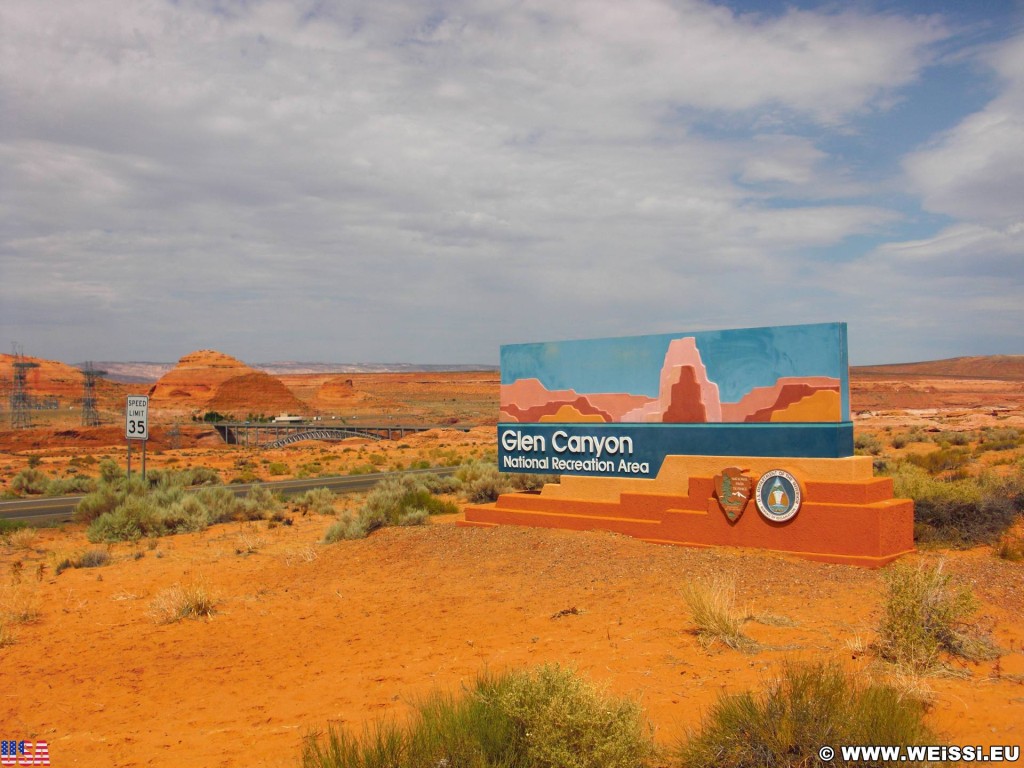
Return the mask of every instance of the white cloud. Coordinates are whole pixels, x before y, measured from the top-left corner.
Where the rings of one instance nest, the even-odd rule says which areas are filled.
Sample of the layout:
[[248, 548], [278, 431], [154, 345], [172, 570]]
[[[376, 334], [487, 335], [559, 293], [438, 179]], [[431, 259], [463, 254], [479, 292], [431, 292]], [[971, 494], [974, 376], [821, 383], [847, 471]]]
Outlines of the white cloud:
[[[252, 359], [296, 356], [489, 361], [502, 341], [689, 327], [691, 318], [712, 326], [833, 319], [827, 293], [775, 311], [760, 301], [764, 285], [799, 286], [818, 271], [806, 251], [831, 248], [857, 235], [879, 235], [900, 221], [890, 206], [870, 196], [849, 158], [829, 153], [817, 137], [855, 133], [862, 115], [882, 111], [928, 69], [934, 44], [953, 34], [940, 19], [854, 11], [791, 10], [776, 16], [745, 14], [696, 0], [439, 3], [159, 2], [151, 0], [38, 3], [6, 0], [0, 14], [0, 90], [0, 164], [8, 190], [2, 198], [0, 320], [31, 348], [28, 307], [81, 307], [62, 347], [57, 333], [45, 338], [66, 358], [106, 339], [111, 323], [130, 316], [167, 350], [145, 354], [173, 359], [194, 346], [193, 335], [222, 333], [229, 353]], [[144, 354], [135, 350], [81, 353], [96, 358]], [[12, 285], [33, 286], [15, 304]]]
[[1024, 35], [1019, 35], [991, 51], [987, 59], [999, 78], [1000, 93], [984, 109], [968, 116], [932, 144], [907, 158], [906, 168], [912, 184], [922, 197], [923, 205], [929, 210], [998, 227], [1024, 222]]

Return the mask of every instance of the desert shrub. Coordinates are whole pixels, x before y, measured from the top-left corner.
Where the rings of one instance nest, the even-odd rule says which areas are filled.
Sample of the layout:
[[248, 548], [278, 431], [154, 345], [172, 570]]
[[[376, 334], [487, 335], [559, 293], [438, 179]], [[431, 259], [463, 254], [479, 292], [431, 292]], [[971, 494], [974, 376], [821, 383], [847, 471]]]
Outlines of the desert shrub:
[[907, 436], [903, 434], [899, 434], [893, 436], [891, 440], [891, 445], [893, 448], [898, 450], [904, 448], [910, 442]]
[[612, 698], [571, 671], [551, 664], [533, 671], [510, 672], [500, 676], [479, 676], [473, 688], [460, 699], [438, 693], [421, 703], [411, 723], [404, 728], [385, 724], [356, 738], [333, 726], [325, 737], [313, 736], [306, 740], [303, 750], [303, 768], [380, 767], [435, 768], [439, 766], [474, 768], [637, 768], [648, 765], [655, 750], [636, 703]]
[[207, 467], [191, 467], [176, 473], [180, 476], [181, 484], [188, 487], [221, 485], [222, 481], [220, 476], [217, 471]]
[[267, 467], [268, 473], [272, 476], [278, 476], [288, 474], [289, 468], [287, 464], [283, 462], [271, 462]]
[[6, 541], [11, 533], [26, 528], [26, 524], [22, 521], [0, 518], [0, 538]]
[[283, 502], [265, 486], [257, 485], [251, 488], [246, 496], [242, 501], [239, 509], [244, 519], [251, 520], [262, 519], [281, 511]]
[[86, 476], [74, 475], [66, 478], [54, 478], [47, 484], [45, 492], [47, 496], [56, 496], [89, 493], [96, 489], [97, 485], [95, 480]]
[[11, 489], [19, 494], [40, 495], [45, 494], [48, 486], [51, 480], [44, 472], [38, 469], [30, 467], [19, 472], [13, 477], [10, 483]]
[[931, 474], [936, 474], [961, 469], [970, 461], [971, 455], [970, 451], [965, 448], [953, 447], [955, 448], [942, 448], [923, 454], [911, 454], [905, 457], [905, 461], [922, 468]]
[[926, 671], [938, 668], [941, 652], [975, 660], [994, 658], [995, 647], [974, 629], [969, 620], [977, 608], [977, 603], [968, 586], [952, 586], [950, 574], [944, 573], [941, 561], [934, 567], [897, 564], [886, 572], [885, 578], [888, 590], [876, 648], [882, 658], [913, 671]]
[[322, 464], [318, 462], [308, 462], [299, 466], [295, 474], [296, 478], [308, 478], [308, 477], [322, 474], [323, 470]]
[[90, 492], [80, 501], [72, 515], [74, 521], [88, 524], [103, 514], [113, 511], [131, 495], [142, 495], [146, 493], [146, 489], [139, 480], [133, 479], [132, 483], [127, 484], [122, 477], [121, 482], [106, 482], [102, 480], [94, 491]]
[[952, 446], [959, 446], [961, 447], [969, 445], [972, 440], [975, 436], [973, 432], [953, 431], [943, 431], [933, 435], [933, 441], [945, 448]]
[[882, 451], [882, 445], [880, 441], [876, 436], [867, 434], [858, 434], [855, 438], [854, 445], [856, 453], [860, 455], [879, 455]]
[[370, 533], [367, 527], [360, 519], [358, 515], [354, 516], [350, 514], [346, 514], [334, 523], [329, 526], [323, 538], [323, 542], [327, 544], [335, 543], [339, 541], [365, 538]]
[[990, 428], [983, 431], [979, 439], [979, 443], [976, 449], [976, 453], [980, 453], [988, 451], [995, 451], [1016, 449], [1021, 443], [1021, 431], [1013, 428]]
[[455, 475], [467, 500], [473, 503], [492, 503], [503, 493], [538, 490], [545, 484], [559, 481], [557, 476], [522, 473], [503, 473], [499, 471], [495, 461], [474, 461], [460, 466]]
[[81, 568], [90, 568], [101, 567], [109, 564], [111, 559], [108, 551], [103, 549], [91, 549], [75, 557], [67, 557], [57, 564], [55, 571], [57, 575], [70, 568], [78, 569]]
[[709, 582], [690, 581], [683, 584], [682, 593], [694, 623], [696, 633], [703, 644], [710, 645], [716, 642], [721, 642], [731, 648], [741, 650], [752, 650], [757, 644], [744, 634], [741, 629], [745, 617], [735, 609], [735, 589], [733, 584], [718, 578]]
[[639, 705], [630, 700], [613, 698], [569, 669], [554, 665], [545, 665], [533, 671], [513, 673], [478, 687], [480, 697], [495, 708], [513, 724], [513, 754], [522, 754], [526, 765], [533, 766], [587, 768], [634, 768], [645, 763], [654, 753]]
[[414, 510], [423, 510], [430, 514], [441, 514], [458, 512], [458, 507], [454, 504], [443, 500], [433, 495], [419, 477], [407, 474], [394, 477], [389, 477], [378, 483], [368, 495], [363, 508], [368, 518], [380, 521], [382, 525], [394, 525], [406, 514]]
[[896, 496], [914, 499], [915, 538], [922, 543], [934, 542], [960, 547], [994, 543], [1017, 519], [1024, 504], [1021, 476], [1001, 477], [990, 474], [957, 480], [944, 480], [934, 478], [913, 463], [900, 463], [892, 473]]
[[[759, 768], [763, 766], [794, 768], [818, 764], [818, 751], [822, 745], [879, 744], [899, 746], [934, 744], [939, 741], [923, 722], [924, 708], [922, 703], [890, 687], [872, 683], [864, 684], [846, 674], [838, 664], [791, 664], [784, 667], [780, 678], [771, 682], [760, 696], [750, 692], [722, 696], [703, 720], [699, 733], [693, 734], [677, 749], [678, 764], [687, 768]], [[841, 767], [866, 764], [845, 762], [839, 750], [830, 765]]]
[[418, 482], [432, 494], [448, 494], [455, 493], [461, 488], [462, 482], [454, 475], [439, 475], [433, 472], [416, 474]]
[[428, 488], [429, 478], [424, 482], [426, 476], [405, 474], [400, 476], [388, 477], [378, 483], [368, 495], [362, 507], [356, 515], [347, 514], [329, 527], [324, 536], [325, 543], [362, 538], [382, 527], [419, 525], [425, 523], [430, 515], [453, 513], [458, 511], [457, 505], [434, 496]]
[[194, 497], [202, 502], [206, 509], [206, 516], [209, 524], [213, 524], [231, 521], [242, 518], [241, 501], [228, 487], [204, 488], [196, 493]]
[[304, 514], [311, 512], [323, 515], [333, 514], [334, 510], [335, 494], [327, 488], [318, 488], [307, 491], [294, 499], [297, 509]]
[[113, 483], [124, 478], [126, 474], [119, 464], [110, 458], [104, 459], [100, 462], [100, 479], [102, 483]]
[[135, 541], [144, 536], [161, 536], [168, 532], [164, 523], [164, 516], [159, 506], [150, 497], [133, 495], [128, 497], [113, 510], [102, 514], [93, 520], [87, 528], [87, 538], [92, 542]]

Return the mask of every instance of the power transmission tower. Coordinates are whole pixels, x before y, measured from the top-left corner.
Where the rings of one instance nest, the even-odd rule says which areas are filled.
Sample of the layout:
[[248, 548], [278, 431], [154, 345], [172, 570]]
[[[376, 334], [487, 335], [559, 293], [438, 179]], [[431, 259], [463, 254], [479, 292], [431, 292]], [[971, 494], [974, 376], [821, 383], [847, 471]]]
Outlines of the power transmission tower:
[[91, 362], [87, 362], [82, 370], [83, 376], [82, 426], [99, 426], [101, 422], [99, 413], [96, 407], [96, 382], [106, 375], [106, 371], [94, 369]]
[[37, 363], [25, 361], [21, 346], [15, 343], [13, 347], [13, 379], [10, 400], [10, 424], [12, 429], [26, 428], [31, 426], [31, 401], [27, 388], [27, 370], [39, 367]]

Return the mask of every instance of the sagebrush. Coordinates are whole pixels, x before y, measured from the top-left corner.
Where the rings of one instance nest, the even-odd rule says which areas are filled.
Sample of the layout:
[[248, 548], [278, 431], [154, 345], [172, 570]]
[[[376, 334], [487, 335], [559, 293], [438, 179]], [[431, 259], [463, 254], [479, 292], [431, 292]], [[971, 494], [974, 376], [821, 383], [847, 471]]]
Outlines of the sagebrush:
[[991, 642], [979, 632], [972, 618], [979, 606], [968, 586], [953, 584], [941, 561], [932, 566], [923, 563], [917, 566], [900, 563], [889, 568], [885, 574], [887, 593], [876, 646], [881, 657], [909, 670], [923, 672], [939, 668], [942, 652], [972, 660], [991, 659], [997, 654]]
[[[770, 682], [763, 693], [747, 692], [722, 696], [703, 720], [700, 729], [679, 745], [676, 764], [683, 768], [802, 768], [819, 764], [819, 749], [824, 745], [877, 744], [900, 746], [939, 743], [937, 736], [923, 723], [924, 704], [887, 685], [860, 682], [833, 663], [805, 664], [791, 663], [784, 667], [779, 678]], [[842, 768], [867, 765], [860, 761], [853, 763], [844, 760], [838, 748], [835, 759], [828, 764]]]
[[479, 676], [470, 690], [460, 698], [438, 693], [420, 704], [412, 721], [405, 728], [384, 723], [357, 736], [335, 727], [307, 739], [303, 751], [303, 768], [435, 768], [442, 766], [469, 768], [640, 768], [649, 765], [656, 751], [639, 705], [629, 700], [612, 697], [568, 668], [548, 664], [537, 669]]

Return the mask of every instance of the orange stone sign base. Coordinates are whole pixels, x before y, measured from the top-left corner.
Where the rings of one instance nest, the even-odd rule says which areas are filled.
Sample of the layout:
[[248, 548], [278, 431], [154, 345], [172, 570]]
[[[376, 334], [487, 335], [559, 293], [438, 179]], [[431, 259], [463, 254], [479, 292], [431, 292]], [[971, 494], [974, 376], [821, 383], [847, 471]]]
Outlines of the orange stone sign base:
[[[872, 458], [859, 456], [839, 458], [789, 458], [690, 456], [667, 456], [656, 479], [632, 479], [576, 476], [563, 476], [560, 484], [547, 484], [540, 493], [503, 493], [495, 504], [467, 506], [462, 526], [512, 525], [615, 532], [651, 542], [692, 546], [727, 546], [756, 548], [786, 553], [818, 561], [872, 567], [880, 567], [913, 550], [913, 501], [893, 498], [893, 480], [873, 477]], [[755, 484], [764, 473], [781, 468], [794, 476], [801, 486], [802, 500], [798, 513], [786, 522], [769, 521], [759, 512], [753, 496], [733, 523], [716, 498], [714, 477], [730, 467], [742, 468]]]

